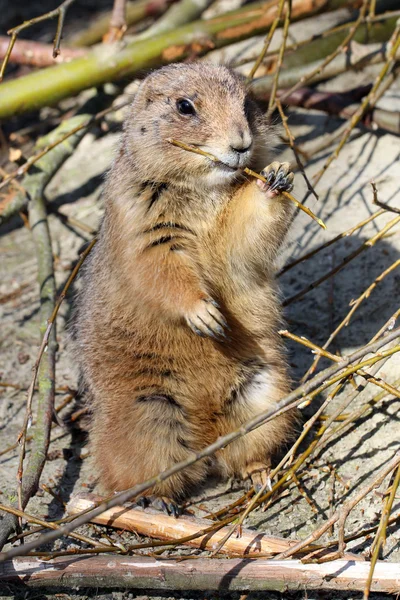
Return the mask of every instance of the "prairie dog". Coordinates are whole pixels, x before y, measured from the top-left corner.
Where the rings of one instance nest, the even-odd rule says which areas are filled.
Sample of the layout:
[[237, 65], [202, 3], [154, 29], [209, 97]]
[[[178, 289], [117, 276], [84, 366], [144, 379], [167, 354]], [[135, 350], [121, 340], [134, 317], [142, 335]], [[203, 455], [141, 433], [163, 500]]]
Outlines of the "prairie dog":
[[[123, 490], [145, 480], [209, 444], [273, 405], [290, 390], [282, 343], [279, 337], [280, 311], [274, 275], [274, 260], [291, 221], [292, 205], [279, 191], [292, 188], [293, 175], [286, 164], [273, 163], [265, 170], [269, 186], [243, 176], [242, 169], [246, 166], [258, 171], [267, 164], [273, 137], [241, 79], [229, 68], [203, 63], [167, 66], [150, 74], [141, 84], [127, 118], [119, 152], [108, 175], [105, 191], [106, 207], [97, 244], [88, 259], [84, 272], [75, 325], [76, 354], [83, 376], [92, 415], [90, 435], [95, 467], [105, 490]], [[294, 416], [287, 412], [218, 452], [212, 462], [203, 460], [156, 486], [151, 493], [179, 500], [202, 482], [215, 464], [223, 474], [247, 478], [259, 485], [264, 481], [272, 452], [290, 436]], [[216, 155], [220, 163], [169, 144], [170, 137]]]

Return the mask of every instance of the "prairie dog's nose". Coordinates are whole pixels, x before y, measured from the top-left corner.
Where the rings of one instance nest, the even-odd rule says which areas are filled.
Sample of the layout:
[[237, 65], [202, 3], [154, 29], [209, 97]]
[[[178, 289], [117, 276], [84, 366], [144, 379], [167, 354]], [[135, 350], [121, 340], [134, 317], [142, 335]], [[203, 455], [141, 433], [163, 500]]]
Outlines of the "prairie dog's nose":
[[247, 152], [250, 148], [252, 144], [252, 137], [250, 132], [240, 127], [238, 127], [236, 131], [236, 135], [232, 136], [230, 143], [230, 148], [235, 152], [241, 154]]

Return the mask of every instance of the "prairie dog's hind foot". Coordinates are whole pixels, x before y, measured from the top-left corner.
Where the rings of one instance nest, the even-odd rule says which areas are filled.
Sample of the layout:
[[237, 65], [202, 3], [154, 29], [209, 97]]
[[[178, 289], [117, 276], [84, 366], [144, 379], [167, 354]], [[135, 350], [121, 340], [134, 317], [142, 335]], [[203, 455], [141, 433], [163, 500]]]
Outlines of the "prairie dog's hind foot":
[[183, 510], [182, 506], [180, 505], [174, 500], [168, 497], [164, 496], [150, 495], [152, 496], [142, 496], [138, 498], [137, 504], [144, 509], [150, 507], [163, 512], [176, 518], [182, 514]]
[[275, 161], [265, 168], [261, 173], [266, 179], [267, 183], [257, 179], [257, 184], [263, 192], [267, 193], [268, 197], [272, 198], [278, 195], [283, 191], [290, 192], [293, 188], [294, 173], [291, 171], [289, 162], [281, 163]]
[[195, 334], [201, 337], [210, 337], [220, 341], [228, 338], [225, 331], [228, 327], [226, 320], [220, 311], [217, 303], [212, 298], [206, 298], [197, 302], [193, 310], [185, 316], [186, 322]]
[[260, 492], [262, 489], [272, 491], [272, 486], [270, 477], [271, 467], [270, 461], [266, 461], [265, 463], [257, 462], [252, 463], [248, 465], [243, 469], [242, 474], [242, 478], [246, 480], [246, 484], [250, 487], [252, 485], [256, 493]]

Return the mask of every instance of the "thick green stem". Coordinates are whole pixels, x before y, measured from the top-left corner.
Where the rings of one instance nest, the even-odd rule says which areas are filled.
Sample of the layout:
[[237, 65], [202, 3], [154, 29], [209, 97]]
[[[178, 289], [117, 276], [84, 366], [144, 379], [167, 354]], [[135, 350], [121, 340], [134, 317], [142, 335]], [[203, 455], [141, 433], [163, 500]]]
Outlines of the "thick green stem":
[[[48, 175], [54, 173], [51, 161], [51, 152], [42, 159], [39, 173], [28, 176], [25, 181], [25, 187], [30, 196], [29, 211], [29, 222], [34, 242], [38, 268], [38, 280], [40, 292], [40, 340], [44, 336], [48, 322], [54, 309], [56, 292], [50, 232], [48, 226], [46, 206], [43, 190]], [[38, 376], [38, 385], [39, 389], [36, 421], [28, 464], [22, 475], [21, 505], [24, 509], [29, 500], [37, 491], [41, 474], [45, 464], [50, 438], [50, 434], [54, 404], [55, 388], [55, 370], [56, 336], [55, 326], [53, 326], [48, 339], [47, 351], [44, 355], [39, 367]], [[0, 534], [0, 548], [5, 543], [10, 533], [14, 528], [17, 520], [14, 514], [8, 514], [1, 523]]]

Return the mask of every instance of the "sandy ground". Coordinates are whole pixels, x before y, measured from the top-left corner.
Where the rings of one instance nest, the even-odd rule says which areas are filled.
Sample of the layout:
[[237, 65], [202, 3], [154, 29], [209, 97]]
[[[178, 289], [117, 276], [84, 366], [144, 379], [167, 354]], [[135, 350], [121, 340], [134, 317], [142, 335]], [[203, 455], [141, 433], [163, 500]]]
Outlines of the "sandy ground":
[[[341, 479], [335, 483], [333, 506], [337, 506], [399, 449], [399, 400], [388, 395], [374, 406], [372, 414], [359, 420], [343, 434], [333, 439], [315, 458], [302, 482], [312, 505], [292, 486], [288, 494], [266, 511], [256, 511], [248, 518], [246, 525], [267, 533], [298, 539], [303, 538], [325, 520], [332, 509], [329, 501], [333, 480], [327, 466], [334, 467]], [[290, 262], [361, 221], [377, 210], [372, 203], [371, 179], [377, 183], [381, 200], [399, 207], [399, 138], [391, 134], [358, 129], [318, 185], [319, 203], [310, 198], [308, 205], [328, 224], [325, 232], [303, 214], [296, 218], [280, 263]], [[34, 249], [30, 234], [18, 218], [0, 230], [0, 365], [1, 381], [27, 386], [38, 345], [38, 290]], [[400, 240], [399, 229], [394, 228], [385, 238], [366, 250], [335, 276], [289, 306], [285, 311], [288, 327], [293, 333], [305, 336], [321, 346], [349, 310], [349, 306], [381, 272], [399, 258]], [[102, 211], [101, 191], [103, 174], [109, 167], [119, 135], [118, 130], [121, 114], [114, 118], [112, 132], [102, 136], [99, 131], [87, 134], [75, 153], [65, 164], [47, 189], [47, 198], [63, 212], [96, 228]], [[95, 489], [95, 471], [85, 449], [85, 437], [80, 432], [54, 427], [49, 456], [41, 481], [61, 495], [65, 502], [75, 493]], [[349, 326], [340, 333], [331, 347], [332, 352], [346, 354], [367, 343], [398, 307], [400, 292], [400, 274], [395, 270], [384, 279], [355, 314]], [[280, 280], [283, 298], [289, 298], [338, 264], [395, 216], [387, 213], [355, 233], [287, 272]], [[56, 216], [50, 216], [57, 281], [61, 288], [77, 255], [90, 236], [73, 227], [65, 226]], [[0, 388], [0, 452], [15, 442], [24, 414], [25, 392], [9, 388]], [[311, 149], [316, 140], [337, 128], [342, 121], [322, 114], [298, 110], [290, 113], [290, 127], [304, 150]], [[70, 293], [62, 307], [57, 326], [58, 342], [57, 385], [76, 386], [76, 373], [68, 353], [65, 325], [70, 315], [72, 298]], [[378, 492], [369, 494], [351, 514], [347, 522], [347, 531], [353, 531], [376, 520], [382, 506], [382, 496]], [[210, 511], [226, 505], [243, 492], [238, 486], [226, 492], [226, 483], [210, 484], [197, 494]], [[8, 501], [14, 489], [18, 455], [14, 450], [0, 456], [0, 501]], [[52, 518], [62, 515], [62, 506], [47, 493], [41, 492], [29, 503], [29, 512]], [[288, 346], [293, 379], [297, 380], [313, 361], [313, 354], [301, 346], [290, 342]], [[382, 557], [386, 560], [400, 563], [400, 529], [392, 525]], [[95, 590], [91, 592], [74, 592], [71, 597], [127, 598], [146, 599], [149, 595]], [[338, 78], [334, 84], [324, 85], [328, 89], [344, 89], [370, 80], [366, 72]], [[399, 357], [394, 357], [385, 364], [380, 375], [393, 385], [399, 375]], [[319, 171], [333, 146], [314, 156], [306, 169], [309, 176]], [[400, 86], [387, 92], [381, 103], [389, 108], [400, 107]], [[361, 406], [380, 391], [370, 384], [351, 408]], [[0, 598], [16, 597], [47, 598], [46, 594], [31, 592], [27, 596], [0, 589]], [[216, 598], [216, 594], [189, 594], [156, 595], [160, 598]], [[306, 189], [302, 177], [298, 173], [294, 193], [300, 201]], [[348, 546], [358, 552], [368, 551], [369, 543], [362, 540]], [[283, 598], [280, 594], [250, 594], [248, 598]], [[293, 159], [287, 149], [277, 153], [276, 160]], [[308, 593], [307, 598], [322, 598], [326, 595]], [[313, 406], [304, 411], [305, 417], [312, 414]], [[397, 498], [393, 511], [398, 512], [400, 502]], [[66, 547], [66, 542], [57, 542], [56, 547]], [[220, 597], [239, 598], [238, 593]]]

